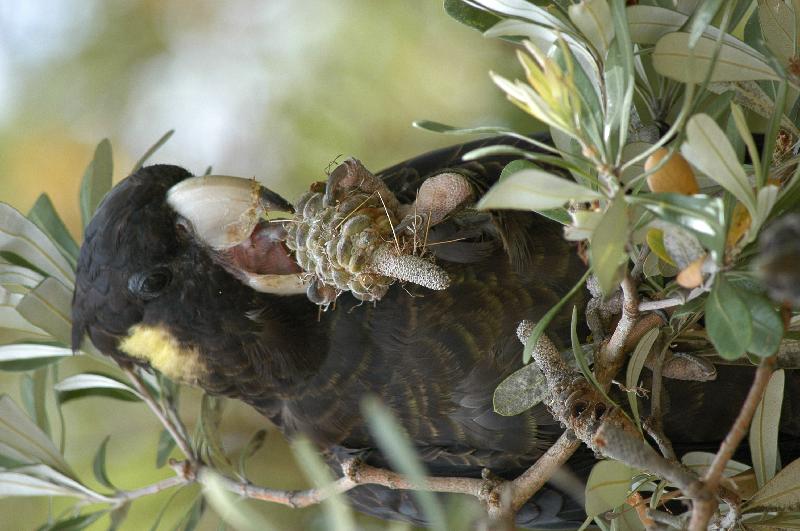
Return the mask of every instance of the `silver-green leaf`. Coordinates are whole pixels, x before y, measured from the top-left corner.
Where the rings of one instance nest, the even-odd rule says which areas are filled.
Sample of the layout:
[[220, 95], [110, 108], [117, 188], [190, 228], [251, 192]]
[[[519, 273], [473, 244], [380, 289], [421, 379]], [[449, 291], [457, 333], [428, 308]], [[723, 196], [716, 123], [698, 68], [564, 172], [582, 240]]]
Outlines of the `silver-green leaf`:
[[568, 10], [569, 18], [598, 52], [601, 59], [604, 58], [614, 37], [614, 25], [609, 5], [607, 0], [584, 0], [579, 3], [570, 5]]
[[628, 234], [628, 225], [627, 204], [621, 195], [612, 200], [594, 231], [591, 239], [590, 258], [592, 269], [604, 294], [610, 294], [617, 285], [620, 277], [620, 266], [626, 257], [625, 250]]
[[636, 472], [635, 470], [621, 462], [612, 460], [603, 460], [594, 465], [590, 473], [586, 486], [585, 494], [586, 498], [585, 509], [588, 516], [596, 516], [604, 513], [624, 503], [629, 494], [631, 481]]
[[756, 215], [756, 201], [744, 169], [739, 162], [735, 152], [723, 131], [710, 116], [703, 114], [697, 114], [690, 119], [687, 125], [687, 139], [681, 147], [681, 152], [685, 158], [716, 182], [731, 193], [746, 206], [752, 217]]
[[71, 310], [72, 290], [55, 278], [49, 277], [44, 280], [21, 300], [17, 306], [17, 311], [26, 319], [33, 324], [44, 330], [56, 341], [64, 345], [71, 345]]
[[753, 417], [750, 428], [749, 437], [750, 450], [758, 487], [762, 487], [775, 476], [778, 454], [778, 442], [779, 426], [785, 381], [785, 373], [782, 369], [773, 373]]
[[90, 396], [103, 396], [126, 401], [138, 401], [143, 399], [135, 389], [120, 381], [103, 374], [83, 373], [66, 378], [54, 386], [54, 390], [58, 393], [60, 402], [63, 403], [78, 398]]
[[25, 456], [32, 462], [47, 465], [69, 476], [74, 477], [74, 473], [59, 451], [48, 437], [19, 407], [8, 395], [0, 395], [0, 443]]
[[113, 169], [112, 151], [109, 139], [104, 139], [96, 147], [93, 159], [86, 168], [80, 187], [79, 198], [81, 215], [84, 229], [88, 224], [97, 207], [107, 192], [111, 189]]
[[800, 483], [797, 479], [800, 475], [800, 458], [790, 463], [754, 494], [744, 507], [748, 510], [760, 509], [780, 511], [789, 510], [797, 511], [800, 506]]
[[571, 200], [578, 201], [592, 201], [603, 197], [600, 193], [586, 187], [543, 170], [527, 169], [511, 175], [491, 188], [483, 197], [478, 204], [478, 209], [506, 209], [529, 210], [542, 210], [560, 207]]
[[74, 281], [74, 274], [71, 266], [61, 253], [57, 247], [41, 229], [15, 209], [8, 204], [0, 203], [0, 253], [10, 253], [19, 257], [41, 271], [56, 278], [66, 285], [72, 286]]
[[653, 64], [658, 74], [686, 83], [702, 83], [713, 64], [710, 82], [761, 80], [781, 80], [778, 75], [757, 51], [742, 43], [736, 46], [727, 41], [721, 43], [717, 61], [712, 63], [716, 46], [715, 40], [708, 37], [700, 37], [692, 49], [689, 44], [690, 34], [677, 32], [667, 34], [660, 38], [653, 53]]

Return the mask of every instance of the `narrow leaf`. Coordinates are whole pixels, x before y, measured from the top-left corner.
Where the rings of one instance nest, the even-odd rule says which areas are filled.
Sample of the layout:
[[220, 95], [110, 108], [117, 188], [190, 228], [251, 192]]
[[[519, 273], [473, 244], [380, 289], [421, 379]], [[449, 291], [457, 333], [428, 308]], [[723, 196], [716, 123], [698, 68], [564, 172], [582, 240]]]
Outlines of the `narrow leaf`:
[[601, 289], [604, 294], [610, 294], [618, 284], [620, 273], [620, 267], [626, 257], [625, 248], [628, 238], [628, 226], [627, 205], [622, 195], [617, 197], [611, 201], [602, 218], [595, 229], [591, 239], [590, 256], [593, 271], [597, 278]]
[[781, 530], [779, 531], [800, 530], [800, 512], [782, 512], [772, 516], [768, 514], [763, 514], [757, 519], [749, 518], [746, 521], [745, 531], [757, 530], [772, 531]]
[[[199, 523], [203, 514], [204, 514], [206, 506], [205, 500], [203, 497], [199, 497], [193, 504], [180, 523], [179, 528], [183, 531], [194, 531]], [[224, 531], [224, 523], [220, 521], [220, 527], [222, 527]]]
[[41, 229], [8, 204], [0, 203], [0, 252], [10, 253], [19, 257], [41, 271], [56, 278], [66, 285], [73, 286], [74, 274], [71, 265], [61, 253], [58, 248]]
[[561, 30], [568, 30], [570, 29], [564, 22], [544, 8], [535, 5], [525, 0], [471, 0], [472, 4], [483, 6], [485, 8], [500, 14], [514, 17], [518, 17], [540, 25], [550, 27]]
[[558, 303], [548, 310], [545, 314], [535, 325], [525, 344], [523, 351], [523, 362], [527, 364], [530, 360], [532, 355], [533, 349], [537, 344], [539, 339], [556, 315], [561, 311], [566, 302], [573, 298], [578, 291], [582, 288], [591, 272], [591, 268], [584, 273], [582, 277], [573, 287]]
[[147, 160], [165, 144], [171, 137], [175, 133], [175, 129], [169, 130], [157, 140], [155, 144], [150, 147], [135, 164], [132, 169], [131, 173], [135, 172], [143, 166]]
[[562, 40], [576, 57], [577, 61], [587, 76], [597, 82], [599, 78], [596, 60], [582, 40], [549, 27], [513, 18], [509, 18], [499, 22], [485, 32], [484, 37], [523, 38], [530, 41], [537, 48], [541, 50], [548, 50], [557, 41]]
[[541, 210], [557, 208], [562, 206], [568, 201], [589, 201], [599, 199], [603, 197], [600, 193], [571, 181], [542, 170], [529, 169], [518, 172], [495, 184], [483, 197], [478, 204], [478, 209], [502, 209]]
[[708, 26], [718, 11], [722, 4], [722, 0], [706, 0], [700, 4], [693, 14], [689, 25], [690, 35], [688, 42], [690, 48], [694, 47], [697, 42]]
[[[716, 44], [714, 39], [707, 37], [699, 38], [693, 49], [689, 46], [690, 34], [677, 32], [667, 34], [660, 38], [653, 53], [653, 64], [657, 72], [662, 75], [684, 83], [702, 83], [712, 65]], [[759, 53], [743, 43], [735, 46], [724, 40], [721, 44], [719, 55], [710, 78], [709, 82], [763, 80], [779, 80], [780, 78]]]
[[238, 467], [239, 474], [243, 477], [247, 477], [246, 470], [246, 462], [260, 450], [264, 443], [268, 434], [267, 430], [262, 429], [253, 434], [253, 435], [245, 446], [241, 451], [239, 456]]
[[568, 10], [569, 18], [598, 52], [601, 59], [605, 58], [614, 37], [614, 26], [609, 5], [607, 0], [585, 0], [577, 4], [570, 5]]
[[99, 511], [75, 516], [54, 522], [52, 525], [45, 526], [36, 531], [79, 531], [86, 528], [106, 514], [108, 514], [104, 511]]
[[445, 0], [444, 5], [445, 12], [451, 17], [463, 24], [467, 26], [472, 27], [482, 32], [487, 30], [501, 20], [500, 17], [481, 9], [476, 8], [461, 0]]
[[47, 194], [43, 193], [38, 198], [29, 212], [27, 217], [50, 237], [73, 268], [74, 268], [77, 262], [79, 249], [77, 244], [57, 212], [52, 202]]
[[0, 472], [0, 498], [8, 496], [58, 496], [83, 497], [81, 493], [69, 489], [38, 478], [16, 472]]
[[44, 278], [41, 274], [27, 268], [11, 264], [3, 263], [0, 259], [0, 285], [7, 290], [17, 294], [23, 294], [38, 285]]
[[79, 199], [83, 228], [87, 226], [101, 200], [111, 188], [112, 181], [113, 167], [111, 144], [108, 139], [104, 139], [98, 145], [95, 150], [93, 159], [85, 171], [80, 188]]
[[[370, 432], [393, 468], [405, 475], [415, 485], [422, 488], [426, 483], [426, 475], [425, 470], [419, 460], [407, 435], [389, 410], [376, 397], [367, 397], [362, 402], [362, 408], [367, 421]], [[418, 489], [412, 492], [423, 510], [428, 520], [430, 527], [439, 531], [447, 531], [447, 526], [444, 512], [439, 502], [432, 492]]]
[[[638, 387], [640, 375], [646, 361], [659, 334], [659, 329], [655, 328], [646, 333], [639, 341], [628, 363], [626, 374], [626, 385], [628, 389], [634, 389]], [[629, 392], [627, 394], [629, 403], [637, 425], [641, 428], [641, 421], [638, 409], [638, 401], [635, 393]]]
[[72, 290], [55, 278], [50, 277], [44, 280], [24, 297], [17, 306], [17, 310], [26, 320], [49, 333], [52, 338], [63, 345], [69, 346], [71, 342], [71, 312]]
[[226, 455], [220, 434], [220, 427], [222, 420], [222, 414], [224, 402], [224, 398], [212, 396], [206, 393], [203, 396], [201, 403], [201, 411], [200, 424], [202, 433], [209, 450], [212, 462], [217, 461], [230, 465], [230, 461]]
[[761, 174], [762, 180], [758, 182], [759, 187], [764, 185], [771, 166], [778, 134], [788, 93], [788, 80], [784, 78], [777, 88], [777, 92], [775, 98], [775, 106], [772, 114], [770, 117], [764, 138], [764, 143], [761, 161]]
[[745, 506], [748, 511], [757, 509], [778, 511], [795, 510], [800, 506], [800, 483], [797, 479], [800, 475], [800, 459], [796, 459], [783, 468], [780, 472], [755, 493]]
[[615, 31], [615, 37], [611, 53], [606, 63], [606, 77], [608, 85], [607, 108], [608, 115], [604, 132], [606, 142], [611, 144], [615, 162], [617, 166], [621, 162], [623, 149], [627, 142], [635, 83], [634, 46], [631, 40], [625, 7], [625, 3], [621, 0], [611, 0], [611, 17]]
[[763, 395], [752, 420], [749, 435], [750, 450], [758, 487], [761, 488], [775, 476], [778, 459], [778, 442], [779, 428], [785, 381], [785, 373], [782, 369], [773, 373]]
[[100, 396], [127, 401], [138, 401], [142, 399], [140, 394], [134, 389], [125, 383], [104, 374], [96, 373], [83, 373], [66, 378], [54, 386], [54, 390], [58, 393], [59, 400], [62, 404], [78, 398], [93, 396]]
[[103, 485], [113, 490], [117, 490], [116, 488], [110, 480], [107, 473], [106, 466], [106, 460], [107, 446], [110, 439], [110, 435], [103, 440], [96, 453], [93, 460], [93, 470], [95, 478]]
[[662, 7], [645, 5], [633, 5], [626, 8], [629, 29], [632, 41], [638, 44], [651, 45], [656, 44], [661, 37], [670, 33], [677, 32], [685, 24], [689, 16], [680, 12]]
[[214, 471], [208, 469], [208, 476], [203, 486], [203, 493], [210, 506], [225, 523], [240, 531], [272, 531], [277, 529], [260, 513], [248, 505], [248, 501], [227, 490], [224, 478]]
[[352, 512], [343, 494], [335, 491], [333, 478], [328, 467], [319, 455], [317, 450], [308, 439], [302, 438], [295, 441], [292, 445], [293, 451], [304, 474], [316, 488], [329, 491], [328, 495], [323, 502], [323, 507], [327, 523], [326, 528], [341, 531], [349, 531], [357, 528]]
[[160, 431], [157, 448], [156, 461], [156, 467], [161, 468], [165, 466], [172, 452], [176, 447], [176, 443], [169, 432], [165, 429]]
[[21, 380], [22, 392], [22, 401], [30, 417], [34, 420], [36, 424], [49, 438], [51, 435], [46, 406], [46, 394], [49, 389], [47, 379], [48, 371], [46, 367], [40, 367], [34, 371], [32, 376], [24, 375], [22, 382]]
[[[684, 454], [681, 458], [681, 463], [696, 473], [701, 476], [709, 469], [715, 458], [716, 454], [708, 452], [702, 452], [697, 451]], [[723, 477], [731, 477], [747, 471], [752, 467], [734, 460], [729, 460], [726, 464], [723, 473]]]
[[74, 473], [66, 462], [61, 454], [44, 432], [26, 415], [8, 395], [0, 395], [0, 444], [5, 445], [27, 457], [30, 462], [42, 463], [62, 472], [68, 476], [74, 476]]
[[784, 66], [788, 65], [790, 58], [794, 56], [798, 40], [795, 25], [795, 15], [792, 8], [783, 1], [775, 0], [758, 0], [758, 20], [768, 47]]
[[482, 126], [470, 128], [461, 128], [444, 124], [439, 122], [427, 120], [420, 120], [412, 123], [413, 127], [443, 134], [463, 135], [474, 134], [502, 134], [510, 132], [509, 128], [501, 126]]
[[44, 366], [56, 362], [65, 357], [73, 356], [71, 349], [66, 348], [35, 344], [11, 344], [13, 345], [0, 346], [0, 370], [13, 371], [22, 371], [29, 370]]
[[[0, 344], [8, 344], [32, 341], [35, 342], [44, 342], [50, 340], [49, 336], [45, 331], [34, 325], [22, 317], [17, 310], [17, 306], [25, 294], [12, 292], [0, 286]], [[2, 363], [0, 360], [0, 369], [2, 369]], [[8, 370], [15, 370], [11, 366]]]
[[697, 167], [705, 174], [731, 193], [747, 207], [753, 217], [756, 213], [755, 198], [746, 174], [725, 134], [709, 115], [699, 114], [692, 117], [687, 124], [687, 139], [681, 147], [681, 152], [686, 159]]

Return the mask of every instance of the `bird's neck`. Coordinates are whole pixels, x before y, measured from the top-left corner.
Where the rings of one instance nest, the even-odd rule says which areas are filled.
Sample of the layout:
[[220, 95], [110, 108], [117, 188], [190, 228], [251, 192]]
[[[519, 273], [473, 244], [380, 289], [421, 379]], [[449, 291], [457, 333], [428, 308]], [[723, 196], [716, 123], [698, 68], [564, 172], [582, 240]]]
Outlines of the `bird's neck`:
[[211, 346], [204, 354], [206, 368], [205, 375], [198, 383], [208, 391], [241, 399], [261, 409], [264, 404], [292, 397], [315, 375], [324, 362], [328, 349], [326, 327], [329, 319], [303, 295], [281, 296], [254, 293], [248, 289], [237, 302], [237, 312], [218, 312], [229, 317], [217, 322], [208, 338], [198, 344]]

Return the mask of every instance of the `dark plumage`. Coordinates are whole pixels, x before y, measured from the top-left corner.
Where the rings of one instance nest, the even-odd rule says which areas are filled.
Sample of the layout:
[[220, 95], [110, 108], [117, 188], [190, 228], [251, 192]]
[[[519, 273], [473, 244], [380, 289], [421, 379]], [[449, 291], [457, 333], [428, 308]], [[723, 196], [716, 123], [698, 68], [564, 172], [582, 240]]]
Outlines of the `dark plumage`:
[[[121, 362], [151, 363], [172, 376], [185, 378], [208, 391], [243, 400], [268, 417], [288, 436], [301, 432], [335, 453], [363, 452], [368, 462], [384, 466], [359, 412], [360, 398], [377, 393], [401, 421], [434, 475], [478, 475], [483, 466], [512, 477], [533, 462], [562, 431], [541, 405], [516, 417], [502, 417], [492, 412], [492, 394], [498, 383], [521, 366], [521, 349], [514, 330], [521, 319], [538, 319], [573, 286], [585, 268], [555, 223], [533, 214], [514, 212], [465, 222], [456, 220], [437, 226], [438, 240], [469, 236], [468, 240], [438, 246], [439, 262], [453, 278], [452, 286], [440, 292], [395, 284], [378, 304], [361, 304], [346, 293], [338, 299], [335, 308], [323, 313], [303, 295], [281, 296], [255, 292], [225, 271], [182, 225], [164, 200], [167, 189], [190, 174], [177, 166], [148, 166], [123, 181], [106, 197], [86, 232], [78, 266], [73, 312], [73, 344], [77, 348], [86, 333], [101, 351]], [[751, 372], [743, 368], [722, 369], [719, 381], [708, 384], [672, 383], [670, 389], [681, 407], [680, 417], [666, 416], [675, 442], [710, 444], [722, 439], [747, 389]], [[401, 201], [410, 202], [427, 174], [451, 167], [468, 176], [480, 193], [491, 185], [508, 159], [494, 158], [478, 163], [460, 163], [460, 156], [480, 143], [436, 151], [379, 173]], [[538, 494], [520, 514], [521, 525], [576, 527], [584, 518], [580, 504], [549, 487]], [[420, 512], [407, 493], [365, 485], [352, 491], [353, 502], [364, 511], [383, 517], [401, 517], [420, 523]], [[147, 330], [160, 355], [141, 353], [142, 346], [131, 344], [132, 330]], [[796, 401], [786, 400], [784, 418], [787, 433], [800, 433]], [[562, 315], [550, 328], [555, 340], [566, 339], [567, 317]], [[580, 454], [572, 461], [579, 474], [585, 474], [591, 461]], [[790, 374], [786, 389], [800, 389], [800, 378]], [[699, 430], [693, 419], [705, 418], [712, 409], [714, 417]], [[710, 404], [724, 387], [724, 403]], [[713, 398], [694, 400], [695, 393]]]

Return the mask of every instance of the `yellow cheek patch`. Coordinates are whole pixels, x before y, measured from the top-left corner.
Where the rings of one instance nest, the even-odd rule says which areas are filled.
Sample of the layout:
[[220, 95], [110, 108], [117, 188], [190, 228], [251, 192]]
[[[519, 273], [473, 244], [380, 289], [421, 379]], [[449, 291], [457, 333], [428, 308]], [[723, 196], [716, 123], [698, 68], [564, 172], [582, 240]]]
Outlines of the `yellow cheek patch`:
[[145, 360], [153, 367], [171, 379], [186, 382], [196, 382], [205, 371], [205, 367], [196, 348], [183, 348], [174, 336], [162, 327], [157, 326], [135, 325], [129, 331], [128, 335], [119, 345], [120, 350], [134, 358]]

